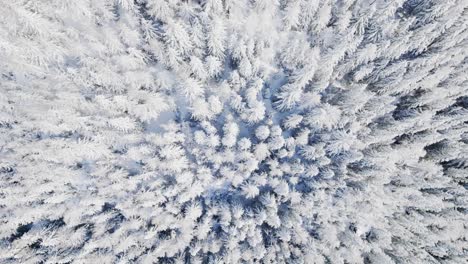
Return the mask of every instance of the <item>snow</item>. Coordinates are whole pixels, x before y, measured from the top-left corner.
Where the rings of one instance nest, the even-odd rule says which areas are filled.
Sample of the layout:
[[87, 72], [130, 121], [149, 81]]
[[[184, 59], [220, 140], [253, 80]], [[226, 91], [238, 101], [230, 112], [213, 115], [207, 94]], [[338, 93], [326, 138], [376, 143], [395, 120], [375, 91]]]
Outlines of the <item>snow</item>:
[[19, 0], [0, 2], [0, 263], [403, 263], [467, 263], [468, 162], [467, 1], [385, 0], [76, 0]]

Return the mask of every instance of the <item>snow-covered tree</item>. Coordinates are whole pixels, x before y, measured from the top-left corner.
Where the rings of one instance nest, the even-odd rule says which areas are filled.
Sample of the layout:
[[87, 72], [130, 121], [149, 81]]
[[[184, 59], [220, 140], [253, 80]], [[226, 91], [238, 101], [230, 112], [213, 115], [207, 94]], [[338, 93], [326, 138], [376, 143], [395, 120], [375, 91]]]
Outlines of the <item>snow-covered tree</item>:
[[0, 0], [0, 263], [426, 263], [465, 263], [467, 258], [468, 87], [468, 1], [464, 0], [187, 0], [94, 0], [78, 1]]

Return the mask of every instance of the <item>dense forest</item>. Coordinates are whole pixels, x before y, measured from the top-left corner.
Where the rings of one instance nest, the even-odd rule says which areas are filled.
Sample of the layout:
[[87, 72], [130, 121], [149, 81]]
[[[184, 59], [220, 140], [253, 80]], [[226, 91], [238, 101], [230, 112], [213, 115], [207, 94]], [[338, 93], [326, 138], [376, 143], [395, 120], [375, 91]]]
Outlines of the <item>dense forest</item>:
[[321, 263], [325, 264], [446, 263], [467, 263], [468, 251], [468, 0], [24, 0], [0, 0], [0, 263]]

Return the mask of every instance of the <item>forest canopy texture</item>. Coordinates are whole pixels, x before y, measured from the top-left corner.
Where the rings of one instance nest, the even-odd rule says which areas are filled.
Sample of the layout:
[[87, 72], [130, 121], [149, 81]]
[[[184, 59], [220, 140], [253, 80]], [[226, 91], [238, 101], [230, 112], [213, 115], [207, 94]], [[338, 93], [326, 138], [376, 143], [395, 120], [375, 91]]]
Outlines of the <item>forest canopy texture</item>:
[[468, 0], [46, 0], [0, 0], [0, 263], [302, 263], [307, 264], [466, 263], [468, 254]]

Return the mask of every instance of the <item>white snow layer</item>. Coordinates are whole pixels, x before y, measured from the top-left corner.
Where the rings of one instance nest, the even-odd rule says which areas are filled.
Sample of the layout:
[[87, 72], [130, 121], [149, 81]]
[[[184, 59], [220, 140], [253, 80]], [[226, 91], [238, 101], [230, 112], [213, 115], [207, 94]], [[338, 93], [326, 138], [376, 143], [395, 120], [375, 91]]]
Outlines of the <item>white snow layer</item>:
[[468, 255], [468, 0], [61, 0], [0, 0], [0, 263], [376, 263], [466, 263]]

